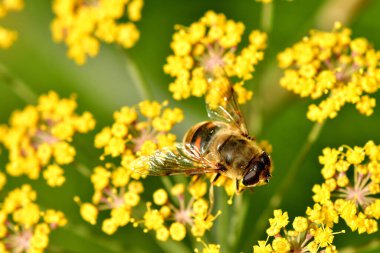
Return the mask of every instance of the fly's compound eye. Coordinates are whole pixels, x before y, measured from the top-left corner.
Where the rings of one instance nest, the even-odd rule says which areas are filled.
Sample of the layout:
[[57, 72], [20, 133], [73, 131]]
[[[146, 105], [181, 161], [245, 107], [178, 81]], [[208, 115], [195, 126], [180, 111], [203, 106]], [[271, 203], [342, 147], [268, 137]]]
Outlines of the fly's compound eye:
[[271, 165], [271, 161], [268, 154], [264, 151], [263, 152], [260, 157], [260, 161], [266, 166], [270, 166]]
[[268, 183], [270, 178], [271, 178], [270, 168], [271, 166], [271, 162], [270, 158], [266, 152], [263, 152], [260, 156], [259, 158], [254, 161], [251, 161], [248, 167], [248, 171], [244, 176], [242, 181], [243, 185], [248, 186], [254, 186], [258, 184], [260, 185]]
[[250, 167], [248, 171], [244, 176], [242, 182], [244, 186], [252, 186], [258, 183], [260, 179], [260, 170], [266, 166], [263, 163], [259, 162], [253, 162]]

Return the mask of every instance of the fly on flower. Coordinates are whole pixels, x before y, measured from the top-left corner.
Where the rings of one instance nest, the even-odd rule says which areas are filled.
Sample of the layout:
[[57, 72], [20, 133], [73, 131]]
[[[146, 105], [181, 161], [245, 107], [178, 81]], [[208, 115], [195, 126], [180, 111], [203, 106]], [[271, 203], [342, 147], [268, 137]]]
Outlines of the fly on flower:
[[215, 108], [206, 103], [207, 110], [210, 121], [201, 122], [189, 129], [185, 135], [181, 144], [177, 144], [176, 147], [163, 149], [156, 151], [152, 156], [145, 156], [138, 159], [132, 167], [132, 170], [142, 174], [158, 176], [162, 176], [178, 174], [195, 175], [199, 175], [207, 173], [216, 173], [213, 183], [222, 175], [230, 178], [236, 180], [236, 190], [239, 191], [239, 185], [241, 184], [246, 187], [252, 187], [267, 184], [271, 176], [272, 167], [272, 163], [269, 155], [259, 147], [254, 138], [250, 137], [243, 117], [240, 111], [233, 90], [223, 97], [226, 102], [226, 106], [219, 105]]

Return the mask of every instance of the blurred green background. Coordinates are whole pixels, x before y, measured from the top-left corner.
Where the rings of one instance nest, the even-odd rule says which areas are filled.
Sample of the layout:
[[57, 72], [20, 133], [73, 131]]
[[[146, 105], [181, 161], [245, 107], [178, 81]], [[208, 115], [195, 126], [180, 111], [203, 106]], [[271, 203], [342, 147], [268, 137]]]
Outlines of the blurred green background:
[[[258, 218], [286, 174], [290, 165], [301, 148], [312, 125], [306, 118], [307, 107], [310, 101], [296, 97], [279, 87], [278, 81], [281, 73], [276, 64], [275, 58], [277, 53], [304, 37], [310, 28], [331, 29], [334, 21], [339, 20], [353, 29], [353, 37], [362, 36], [367, 37], [376, 49], [380, 49], [380, 1], [340, 0], [336, 1], [304, 0], [274, 1], [273, 27], [269, 34], [268, 48], [265, 53], [265, 60], [259, 64], [254, 79], [247, 83], [247, 87], [255, 91], [252, 111], [245, 105], [243, 110], [254, 135], [267, 140], [273, 145], [274, 175], [269, 185], [243, 193], [249, 204], [248, 213], [236, 252], [251, 252], [258, 239], [265, 240], [265, 231], [254, 231]], [[52, 20], [51, 1], [26, 1], [24, 10], [19, 13], [13, 13], [1, 21], [1, 25], [19, 31], [19, 38], [12, 48], [0, 51], [0, 63], [8, 69], [10, 73], [26, 83], [35, 93], [41, 94], [54, 89], [63, 97], [74, 93], [78, 94], [79, 111], [87, 110], [93, 113], [97, 121], [97, 130], [85, 136], [77, 136], [74, 142], [78, 150], [77, 160], [92, 167], [100, 163], [97, 158], [101, 153], [93, 148], [93, 134], [112, 122], [112, 112], [124, 105], [133, 105], [141, 100], [126, 69], [126, 62], [121, 49], [116, 46], [103, 44], [99, 55], [82, 66], [78, 66], [66, 57], [66, 46], [52, 42], [49, 26]], [[186, 101], [173, 101], [167, 88], [171, 78], [163, 73], [164, 60], [171, 52], [169, 45], [175, 24], [187, 25], [200, 18], [208, 9], [223, 12], [228, 18], [244, 22], [247, 30], [260, 29], [262, 5], [252, 0], [229, 1], [225, 0], [200, 0], [186, 1], [170, 0], [152, 1], [146, 0], [141, 21], [137, 23], [142, 35], [136, 46], [126, 52], [135, 63], [158, 101], [167, 99], [185, 110], [185, 121], [175, 128], [179, 140], [189, 127], [200, 121], [207, 119], [203, 99], [192, 98]], [[76, 194], [84, 200], [90, 200], [92, 189], [91, 182], [69, 166], [65, 171], [67, 180], [63, 187], [55, 189], [48, 188], [43, 180], [32, 182], [26, 178], [9, 178], [7, 185], [0, 195], [2, 199], [8, 190], [23, 183], [31, 183], [38, 192], [38, 202], [44, 206], [63, 210], [67, 215], [71, 224], [66, 228], [55, 231], [52, 235], [48, 252], [175, 252], [170, 243], [158, 245], [153, 236], [145, 234], [139, 229], [134, 229], [129, 225], [110, 237], [103, 234], [98, 226], [92, 227], [80, 218], [77, 205], [72, 200]], [[370, 139], [380, 144], [380, 110], [378, 106], [371, 117], [362, 116], [350, 105], [343, 108], [336, 119], [327, 122], [319, 138], [306, 157], [281, 206], [292, 217], [303, 215], [307, 206], [312, 205], [312, 184], [323, 182], [317, 157], [325, 146], [337, 147], [343, 144], [363, 146]], [[0, 77], [0, 122], [5, 123], [13, 110], [25, 107], [25, 102], [14, 93], [4, 79]], [[375, 238], [379, 238], [380, 232], [369, 236], [349, 232], [335, 237], [334, 242], [340, 248], [351, 246], [364, 247]], [[162, 183], [158, 178], [149, 178], [152, 183], [151, 192]], [[375, 243], [373, 248], [357, 252], [380, 252]], [[5, 158], [1, 157], [0, 169], [4, 170]], [[221, 243], [223, 248], [224, 242], [216, 241], [211, 236], [210, 243]], [[214, 229], [218, 229], [220, 225], [217, 219]], [[226, 232], [225, 241], [231, 235]]]

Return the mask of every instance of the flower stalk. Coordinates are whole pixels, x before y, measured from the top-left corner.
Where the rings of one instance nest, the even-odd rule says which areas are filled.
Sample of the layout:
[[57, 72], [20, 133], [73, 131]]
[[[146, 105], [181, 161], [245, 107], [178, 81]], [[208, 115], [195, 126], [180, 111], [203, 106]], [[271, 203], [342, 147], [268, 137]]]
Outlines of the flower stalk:
[[14, 94], [15, 94], [20, 98], [27, 103], [35, 103], [37, 100], [37, 95], [22, 81], [14, 76], [4, 65], [0, 63], [0, 80], [10, 88]]
[[150, 88], [149, 88], [137, 66], [136, 62], [126, 53], [125, 54], [125, 58], [126, 62], [125, 64], [125, 68], [128, 74], [132, 81], [132, 84], [136, 89], [138, 93], [142, 99], [149, 99], [149, 100], [153, 99], [153, 95]]

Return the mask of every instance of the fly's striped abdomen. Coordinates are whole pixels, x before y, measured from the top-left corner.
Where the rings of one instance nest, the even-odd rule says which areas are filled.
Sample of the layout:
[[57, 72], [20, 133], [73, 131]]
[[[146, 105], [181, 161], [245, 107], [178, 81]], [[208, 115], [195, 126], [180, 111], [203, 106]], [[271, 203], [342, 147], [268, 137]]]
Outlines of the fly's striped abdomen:
[[196, 125], [188, 131], [184, 138], [184, 143], [191, 146], [194, 149], [198, 150], [199, 154], [203, 156], [207, 154], [209, 150], [209, 148], [212, 143], [216, 133], [223, 127], [225, 126], [224, 123], [214, 122], [202, 122]]

